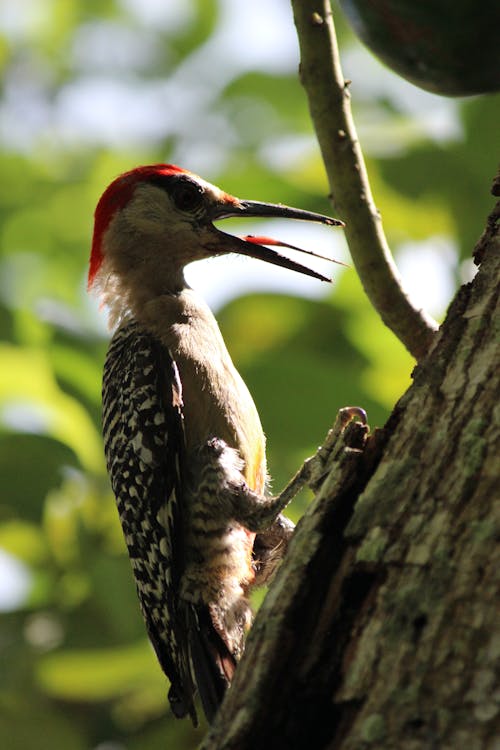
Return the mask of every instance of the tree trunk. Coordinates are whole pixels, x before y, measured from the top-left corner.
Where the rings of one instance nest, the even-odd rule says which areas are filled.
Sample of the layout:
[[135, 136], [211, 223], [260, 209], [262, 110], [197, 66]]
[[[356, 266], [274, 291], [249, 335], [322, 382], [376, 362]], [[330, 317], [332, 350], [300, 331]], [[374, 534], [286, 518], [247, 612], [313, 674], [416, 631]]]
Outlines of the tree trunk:
[[500, 652], [498, 600], [500, 562], [496, 542], [499, 515], [493, 499], [498, 492], [498, 367], [498, 294], [500, 262], [497, 206], [475, 254], [481, 268], [473, 281], [459, 290], [430, 354], [414, 371], [414, 382], [396, 406], [386, 426], [370, 435], [362, 424], [351, 423], [341, 436], [339, 428], [330, 438], [335, 443], [328, 459], [328, 473], [309, 509], [298, 526], [286, 558], [257, 617], [232, 686], [203, 746], [204, 750], [316, 749], [451, 750], [493, 750], [498, 720], [500, 693], [494, 666]]

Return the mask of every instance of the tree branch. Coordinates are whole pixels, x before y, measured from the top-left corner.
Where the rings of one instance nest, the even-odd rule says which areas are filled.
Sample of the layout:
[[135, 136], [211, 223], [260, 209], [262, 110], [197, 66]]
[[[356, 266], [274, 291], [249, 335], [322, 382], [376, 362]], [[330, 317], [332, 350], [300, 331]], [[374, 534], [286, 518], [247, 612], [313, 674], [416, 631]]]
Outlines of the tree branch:
[[384, 233], [380, 215], [373, 200], [363, 157], [351, 113], [350, 95], [341, 69], [332, 13], [329, 0], [291, 0], [301, 53], [301, 79], [308, 97], [310, 111], [325, 165], [336, 211], [346, 223], [345, 232], [353, 261], [367, 295], [384, 322], [395, 334], [416, 359], [420, 360], [428, 353], [434, 340], [437, 323], [423, 311], [415, 308], [403, 287], [401, 278], [395, 265]]

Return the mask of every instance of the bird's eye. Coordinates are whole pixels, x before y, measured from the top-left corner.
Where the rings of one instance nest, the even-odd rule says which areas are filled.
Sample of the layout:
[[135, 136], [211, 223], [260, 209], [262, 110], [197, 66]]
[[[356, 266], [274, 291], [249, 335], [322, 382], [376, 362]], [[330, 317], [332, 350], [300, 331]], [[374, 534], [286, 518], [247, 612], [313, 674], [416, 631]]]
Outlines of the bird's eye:
[[203, 200], [203, 191], [202, 187], [193, 181], [179, 180], [171, 191], [171, 197], [176, 207], [181, 211], [188, 212], [196, 210], [201, 204]]

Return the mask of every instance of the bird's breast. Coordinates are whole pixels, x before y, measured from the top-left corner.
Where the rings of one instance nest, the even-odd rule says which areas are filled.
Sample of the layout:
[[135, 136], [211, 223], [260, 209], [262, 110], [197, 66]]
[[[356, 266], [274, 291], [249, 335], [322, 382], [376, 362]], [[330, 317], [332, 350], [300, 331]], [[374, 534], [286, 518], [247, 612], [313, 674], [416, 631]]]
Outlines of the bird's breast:
[[263, 492], [266, 480], [265, 439], [256, 407], [246, 385], [234, 366], [214, 317], [203, 301], [198, 298], [192, 290], [185, 290], [178, 295], [170, 295], [160, 298], [155, 302], [162, 307], [162, 311], [155, 310], [151, 320], [162, 320], [161, 328], [153, 331], [168, 348], [178, 367], [182, 388], [184, 420], [187, 452], [194, 451], [212, 437], [220, 438], [237, 450], [244, 462], [244, 473], [247, 483], [258, 492]]

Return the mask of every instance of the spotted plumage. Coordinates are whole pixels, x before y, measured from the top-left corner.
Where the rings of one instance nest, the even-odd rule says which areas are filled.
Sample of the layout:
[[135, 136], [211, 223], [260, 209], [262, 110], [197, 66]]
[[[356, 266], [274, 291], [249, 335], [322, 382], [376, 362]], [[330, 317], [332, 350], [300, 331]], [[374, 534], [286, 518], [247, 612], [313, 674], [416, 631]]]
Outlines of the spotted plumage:
[[181, 568], [178, 540], [181, 524], [184, 447], [182, 404], [182, 390], [176, 365], [164, 348], [134, 320], [124, 323], [116, 332], [109, 347], [104, 369], [103, 384], [103, 432], [107, 464], [134, 575], [141, 608], [149, 636], [161, 665], [171, 682], [170, 700], [178, 714], [195, 716], [192, 702], [194, 693], [184, 631], [179, 627], [178, 594]]

